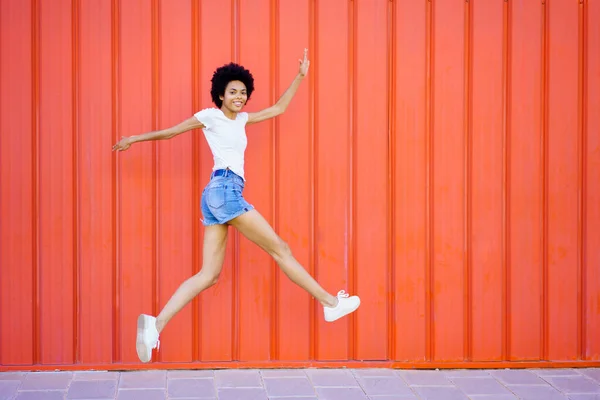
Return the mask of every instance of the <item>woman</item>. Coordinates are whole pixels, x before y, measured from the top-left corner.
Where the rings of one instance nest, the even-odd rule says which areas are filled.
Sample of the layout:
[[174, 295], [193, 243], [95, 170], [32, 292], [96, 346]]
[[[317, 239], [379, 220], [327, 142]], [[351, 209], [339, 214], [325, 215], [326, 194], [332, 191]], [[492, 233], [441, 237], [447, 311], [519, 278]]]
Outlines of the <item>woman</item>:
[[275, 105], [255, 113], [241, 112], [255, 88], [252, 74], [242, 66], [232, 63], [222, 66], [215, 71], [212, 78], [211, 97], [217, 108], [206, 108], [179, 124], [169, 128], [136, 136], [124, 137], [112, 148], [119, 151], [127, 150], [134, 142], [169, 139], [193, 129], [202, 129], [214, 157], [214, 165], [210, 180], [202, 194], [201, 205], [205, 229], [203, 251], [203, 263], [200, 272], [185, 281], [177, 290], [157, 317], [143, 314], [138, 317], [136, 346], [138, 356], [142, 362], [150, 361], [153, 349], [159, 347], [159, 335], [171, 318], [201, 292], [216, 283], [224, 263], [228, 225], [233, 226], [247, 238], [258, 245], [273, 257], [283, 272], [295, 283], [307, 291], [323, 305], [325, 321], [334, 321], [356, 310], [360, 304], [359, 296], [351, 297], [342, 290], [335, 296], [325, 291], [295, 259], [288, 246], [274, 231], [265, 219], [241, 196], [245, 185], [244, 168], [244, 154], [247, 142], [245, 126], [276, 117], [285, 111], [307, 73], [310, 64], [305, 48], [303, 60], [299, 60], [299, 73]]

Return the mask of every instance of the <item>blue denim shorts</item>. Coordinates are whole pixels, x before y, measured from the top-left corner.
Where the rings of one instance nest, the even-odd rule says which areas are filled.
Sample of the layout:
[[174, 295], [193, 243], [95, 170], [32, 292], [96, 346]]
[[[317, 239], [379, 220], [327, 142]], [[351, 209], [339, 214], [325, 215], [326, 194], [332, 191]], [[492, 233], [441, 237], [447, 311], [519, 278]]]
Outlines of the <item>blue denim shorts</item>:
[[243, 198], [243, 192], [245, 184], [244, 180], [230, 170], [224, 169], [213, 171], [210, 181], [204, 189], [201, 198], [201, 208], [203, 216], [203, 225], [208, 226], [218, 224], [225, 224], [229, 221], [255, 208]]

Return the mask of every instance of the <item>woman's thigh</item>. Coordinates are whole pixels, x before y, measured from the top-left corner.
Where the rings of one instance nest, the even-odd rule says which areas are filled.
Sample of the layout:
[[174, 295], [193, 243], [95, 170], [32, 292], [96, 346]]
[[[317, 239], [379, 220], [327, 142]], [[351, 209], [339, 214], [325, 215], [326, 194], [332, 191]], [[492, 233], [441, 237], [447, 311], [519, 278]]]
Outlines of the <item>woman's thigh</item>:
[[219, 274], [222, 268], [225, 256], [228, 232], [228, 225], [217, 224], [205, 227], [203, 247], [203, 262], [201, 271], [205, 272], [209, 272], [215, 275]]
[[243, 234], [247, 238], [265, 250], [270, 253], [277, 252], [284, 244], [283, 240], [278, 236], [274, 230], [266, 220], [255, 208], [230, 221], [230, 224]]

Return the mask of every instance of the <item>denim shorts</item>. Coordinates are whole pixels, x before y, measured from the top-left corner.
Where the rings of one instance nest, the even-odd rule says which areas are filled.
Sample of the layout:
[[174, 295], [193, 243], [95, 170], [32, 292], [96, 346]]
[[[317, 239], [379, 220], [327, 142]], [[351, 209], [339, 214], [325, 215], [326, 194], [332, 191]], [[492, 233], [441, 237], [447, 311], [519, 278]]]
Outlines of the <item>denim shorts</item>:
[[213, 171], [210, 181], [204, 189], [201, 198], [201, 208], [203, 216], [203, 225], [208, 226], [218, 224], [225, 224], [229, 221], [255, 208], [243, 198], [243, 192], [245, 184], [244, 180], [230, 170], [226, 169]]

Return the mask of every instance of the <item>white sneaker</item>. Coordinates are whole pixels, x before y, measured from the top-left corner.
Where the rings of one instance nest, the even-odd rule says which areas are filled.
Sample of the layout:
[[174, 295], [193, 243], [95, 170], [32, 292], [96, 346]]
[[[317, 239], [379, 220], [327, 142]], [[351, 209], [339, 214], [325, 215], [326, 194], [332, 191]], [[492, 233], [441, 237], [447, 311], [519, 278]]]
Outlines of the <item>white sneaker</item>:
[[136, 346], [137, 354], [140, 360], [145, 363], [150, 361], [152, 356], [152, 351], [155, 347], [158, 350], [160, 343], [159, 338], [159, 334], [156, 328], [156, 318], [142, 313], [138, 318], [137, 325], [137, 333]]
[[359, 307], [360, 303], [360, 298], [357, 296], [349, 296], [343, 289], [337, 293], [338, 303], [336, 307], [324, 307], [324, 317], [327, 322], [331, 322], [336, 320], [354, 311]]

